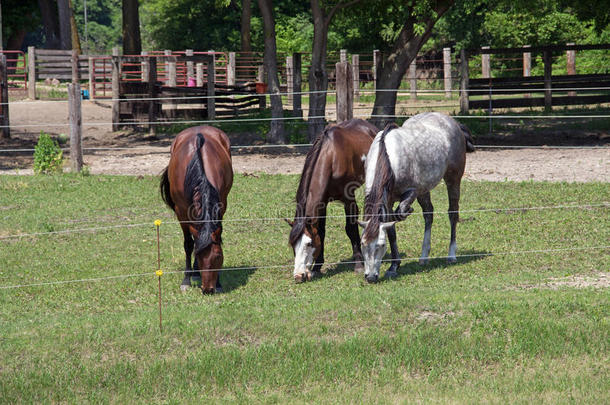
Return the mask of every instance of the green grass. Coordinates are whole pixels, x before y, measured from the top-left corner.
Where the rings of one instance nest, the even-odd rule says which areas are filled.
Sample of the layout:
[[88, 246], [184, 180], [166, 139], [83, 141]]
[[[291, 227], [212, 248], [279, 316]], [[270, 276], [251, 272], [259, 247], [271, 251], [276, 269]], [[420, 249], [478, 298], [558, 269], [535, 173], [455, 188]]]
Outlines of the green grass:
[[[480, 209], [607, 203], [610, 199], [609, 183], [516, 183], [464, 182], [462, 189], [462, 219], [458, 231], [459, 255], [497, 253], [482, 257], [463, 257], [452, 267], [437, 259], [421, 268], [416, 263], [423, 232], [423, 219], [417, 214], [398, 225], [399, 248], [404, 257], [399, 279], [369, 286], [345, 264], [327, 266], [325, 277], [299, 286], [292, 282], [292, 252], [287, 243], [287, 224], [278, 220], [257, 221], [253, 218], [273, 218], [293, 215], [297, 176], [236, 176], [225, 219], [252, 219], [224, 223], [225, 267], [254, 266], [251, 270], [226, 271], [221, 277], [226, 293], [204, 297], [195, 289], [179, 293], [183, 260], [181, 232], [159, 198], [156, 177], [66, 176], [0, 177], [0, 236], [130, 224], [145, 225], [65, 234], [49, 234], [0, 240], [0, 286], [148, 273], [138, 277], [5, 289], [0, 289], [0, 403], [36, 402], [167, 402], [176, 403], [227, 402], [456, 403], [486, 402], [503, 403], [606, 403], [610, 401], [610, 297], [607, 288], [531, 288], [553, 277], [576, 275], [593, 277], [608, 270], [609, 249], [570, 250], [542, 253], [500, 253], [603, 246], [610, 240], [609, 207], [471, 212]], [[328, 218], [326, 259], [328, 263], [350, 260], [350, 249], [341, 218]], [[163, 276], [163, 334], [158, 331], [156, 239], [153, 220], [161, 218], [161, 249]], [[433, 256], [445, 256], [448, 243], [448, 216], [438, 214], [433, 225]], [[436, 211], [447, 210], [446, 193], [442, 186], [432, 192]], [[342, 216], [342, 207], [333, 203], [328, 215]]]

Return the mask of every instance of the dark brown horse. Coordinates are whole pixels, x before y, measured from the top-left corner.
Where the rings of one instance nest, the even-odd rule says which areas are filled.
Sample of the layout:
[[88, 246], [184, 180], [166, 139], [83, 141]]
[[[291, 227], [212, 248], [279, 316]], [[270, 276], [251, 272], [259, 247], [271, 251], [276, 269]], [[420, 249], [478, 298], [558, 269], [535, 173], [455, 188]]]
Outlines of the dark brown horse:
[[309, 280], [319, 273], [324, 260], [325, 217], [328, 202], [335, 200], [343, 202], [345, 208], [346, 220], [345, 230], [351, 242], [356, 273], [363, 270], [359, 231], [357, 223], [358, 209], [354, 194], [356, 189], [364, 182], [364, 162], [370, 146], [377, 132], [377, 128], [365, 121], [358, 119], [353, 119], [334, 126], [328, 126], [316, 139], [306, 158], [296, 196], [296, 207], [295, 218], [293, 222], [288, 221], [291, 226], [289, 241], [295, 253], [294, 277], [296, 282]]
[[[183, 231], [186, 260], [185, 274], [180, 290], [186, 290], [191, 284], [191, 277], [196, 276], [198, 269], [201, 277], [201, 288], [204, 293], [213, 293], [220, 288], [218, 271], [223, 265], [223, 254], [221, 245], [222, 221], [227, 205], [227, 197], [232, 185], [233, 177], [229, 139], [223, 131], [209, 126], [200, 126], [186, 129], [178, 134], [172, 144], [170, 162], [162, 174], [160, 188], [163, 200], [175, 212]], [[194, 266], [191, 268], [191, 256], [194, 250], [195, 256]]]

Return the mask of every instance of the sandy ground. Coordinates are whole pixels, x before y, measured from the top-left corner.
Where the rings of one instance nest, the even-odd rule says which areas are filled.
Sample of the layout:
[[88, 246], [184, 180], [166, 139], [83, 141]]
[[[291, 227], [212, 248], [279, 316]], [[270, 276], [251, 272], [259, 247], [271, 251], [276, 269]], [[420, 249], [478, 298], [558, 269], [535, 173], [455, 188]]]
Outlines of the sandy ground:
[[[521, 181], [525, 180], [583, 182], [592, 181], [610, 181], [610, 148], [606, 142], [601, 142], [602, 147], [581, 149], [556, 149], [551, 147], [538, 149], [491, 149], [481, 148], [468, 156], [465, 178], [470, 180], [511, 181]], [[86, 150], [84, 159], [92, 174], [158, 175], [169, 160], [168, 150], [173, 135], [151, 137], [146, 135], [121, 132], [112, 133], [110, 123], [110, 104], [103, 102], [83, 101], [83, 147], [127, 148], [110, 150]], [[27, 102], [11, 103], [10, 110], [12, 139], [0, 141], [0, 149], [24, 149], [33, 148], [41, 129], [55, 135], [69, 132], [67, 125], [67, 102], [57, 101], [45, 101]], [[270, 173], [299, 174], [302, 168], [305, 150], [285, 149], [266, 153], [246, 153], [236, 149], [232, 157], [235, 173]], [[31, 174], [32, 152], [17, 153], [2, 152], [0, 156], [0, 174]], [[239, 145], [258, 143], [246, 134], [231, 134], [232, 144]], [[607, 139], [607, 134], [594, 135], [596, 139]]]

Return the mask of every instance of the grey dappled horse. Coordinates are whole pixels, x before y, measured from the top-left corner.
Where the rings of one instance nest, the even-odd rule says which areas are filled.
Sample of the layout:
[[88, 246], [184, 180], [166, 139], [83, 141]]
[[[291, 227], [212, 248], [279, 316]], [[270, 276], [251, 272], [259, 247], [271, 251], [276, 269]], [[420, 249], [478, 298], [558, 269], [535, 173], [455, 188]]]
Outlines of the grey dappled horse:
[[[466, 152], [474, 151], [471, 135], [467, 128], [447, 115], [439, 113], [423, 113], [410, 118], [401, 127], [391, 124], [377, 134], [370, 149], [366, 160], [364, 221], [358, 221], [365, 228], [360, 242], [364, 258], [365, 277], [368, 282], [377, 282], [382, 259], [387, 249], [386, 239], [391, 245], [392, 263], [385, 277], [395, 277], [400, 263], [396, 241], [395, 223], [406, 218], [412, 211], [411, 205], [416, 198], [422, 209], [425, 222], [425, 229], [420, 264], [426, 264], [429, 259], [433, 206], [430, 199], [430, 192], [443, 178], [446, 184], [449, 200], [449, 217], [451, 225], [451, 238], [447, 260], [450, 264], [457, 261], [456, 227], [458, 218], [461, 179], [464, 172]], [[393, 204], [398, 201], [400, 205], [392, 212]]]

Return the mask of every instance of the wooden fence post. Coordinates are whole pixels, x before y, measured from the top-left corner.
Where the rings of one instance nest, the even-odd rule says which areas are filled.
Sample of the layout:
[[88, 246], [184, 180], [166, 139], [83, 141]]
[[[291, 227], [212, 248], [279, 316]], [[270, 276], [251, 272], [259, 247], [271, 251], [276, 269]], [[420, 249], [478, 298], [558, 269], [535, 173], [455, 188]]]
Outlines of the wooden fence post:
[[294, 53], [292, 57], [293, 65], [293, 85], [292, 90], [294, 94], [293, 95], [292, 103], [293, 109], [293, 116], [298, 117], [303, 117], [302, 104], [302, 96], [301, 92], [302, 84], [302, 68], [301, 53]]
[[294, 71], [293, 56], [286, 56], [286, 76], [287, 104], [290, 104], [294, 110], [293, 98], [294, 76]]
[[72, 49], [71, 56], [71, 66], [72, 80], [71, 78], [72, 83], [78, 83], [80, 82], [79, 61], [79, 55], [77, 49]]
[[[524, 52], [523, 55], [523, 77], [530, 77], [531, 75], [531, 52]], [[532, 95], [530, 93], [526, 93], [523, 97], [529, 97]], [[531, 45], [524, 45], [523, 48], [528, 49], [526, 48], [531, 48]]]
[[208, 62], [207, 71], [207, 113], [209, 120], [213, 120], [216, 118], [215, 111], [215, 98], [214, 100], [215, 92], [215, 74], [214, 57], [211, 62]]
[[347, 62], [347, 50], [345, 49], [341, 49], [340, 52], [340, 62]]
[[114, 47], [112, 51], [112, 131], [119, 131], [120, 112], [119, 108], [120, 88], [120, 70], [121, 64], [118, 47]]
[[339, 123], [353, 118], [353, 74], [351, 66], [348, 62], [338, 62], [336, 65], [336, 82], [337, 98], [336, 102], [337, 116], [337, 123]]
[[82, 120], [81, 97], [81, 93], [80, 84], [77, 82], [68, 85], [69, 103], [70, 144], [70, 159], [72, 172], [81, 172], [83, 164], [82, 142]]
[[461, 49], [460, 52], [460, 114], [468, 114], [469, 110], [469, 99], [468, 92], [469, 80], [468, 57], [465, 49]]
[[444, 79], [445, 97], [451, 100], [452, 96], [452, 88], [451, 65], [451, 48], [443, 48], [443, 65]]
[[3, 128], [0, 128], [1, 137], [6, 139], [11, 137], [10, 136], [9, 103], [8, 92], [8, 72], [6, 60], [6, 56], [2, 54], [0, 57], [0, 125]]
[[149, 73], [148, 52], [146, 51], [141, 51], [141, 57], [142, 55], [141, 64], [141, 77], [142, 81], [147, 81], [148, 79]]
[[228, 56], [227, 71], [227, 84], [229, 85], [233, 85], [233, 87], [236, 83], [236, 53], [234, 52], [229, 52]]
[[378, 64], [380, 61], [380, 51], [378, 50], [374, 50], [373, 53], [373, 66], [372, 68], [373, 72], [373, 76], [374, 88], [376, 91], [377, 85], [377, 74]]
[[359, 54], [352, 54], [352, 61], [353, 79], [354, 95], [354, 99], [355, 101], [359, 101], [360, 97], [360, 82], [359, 78], [360, 74], [359, 65], [360, 65], [359, 58]]
[[[194, 63], [192, 60], [186, 62], [186, 73], [187, 77], [186, 78], [186, 84], [188, 87], [189, 79], [191, 79], [191, 80], [195, 78], [195, 70]], [[187, 49], [184, 54], [188, 57], [190, 57], [194, 56], [194, 52], [193, 49]]]
[[35, 47], [31, 46], [28, 49], [28, 98], [35, 100], [36, 98], [36, 83], [37, 77], [36, 73], [35, 52]]
[[[482, 53], [482, 62], [481, 60], [482, 68], [482, 78], [491, 78], [490, 59], [490, 54], [488, 53]], [[481, 49], [485, 50], [489, 50], [491, 48], [488, 46], [483, 46], [485, 47], [481, 47]]]
[[204, 79], [203, 81], [204, 75], [203, 67], [205, 65], [202, 63], [197, 63], [196, 66], [196, 86], [199, 87], [203, 87]]
[[95, 92], [96, 88], [95, 81], [95, 62], [94, 58], [90, 57], [88, 59], [88, 79], [89, 95], [89, 99], [94, 101], [95, 97]]
[[[566, 67], [567, 75], [575, 75], [576, 73], [575, 62], [575, 50], [567, 50], [566, 53]], [[576, 95], [576, 91], [572, 90], [568, 92], [568, 96], [571, 97], [575, 97]], [[565, 45], [571, 46], [576, 45], [573, 43], [568, 43]]]
[[[168, 79], [167, 84], [168, 87], [174, 88], [177, 86], [176, 67], [176, 62], [166, 59]], [[167, 117], [172, 118], [176, 117], [177, 106], [177, 102], [173, 99], [174, 95], [170, 90], [170, 98], [173, 98], [168, 101]], [[164, 53], [166, 57], [172, 57], [172, 50], [165, 50]]]
[[414, 101], [417, 99], [417, 78], [416, 63], [416, 56], [412, 61], [409, 66], [409, 75], [410, 85], [410, 99]]
[[552, 108], [552, 56], [550, 50], [543, 50], [544, 72], [544, 89], [545, 87], [544, 98], [545, 110], [549, 112]]
[[148, 88], [148, 125], [147, 125], [149, 132], [154, 134], [156, 130], [156, 126], [155, 126], [157, 110], [156, 107], [158, 102], [157, 97], [157, 90], [156, 86], [157, 78], [157, 60], [154, 56], [148, 59], [148, 74], [147, 78]]

